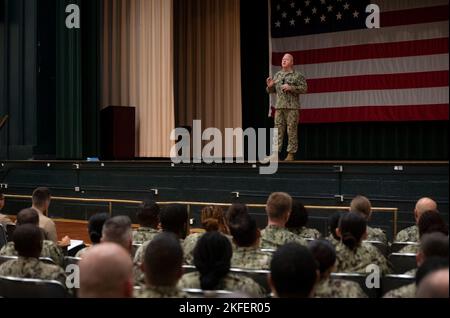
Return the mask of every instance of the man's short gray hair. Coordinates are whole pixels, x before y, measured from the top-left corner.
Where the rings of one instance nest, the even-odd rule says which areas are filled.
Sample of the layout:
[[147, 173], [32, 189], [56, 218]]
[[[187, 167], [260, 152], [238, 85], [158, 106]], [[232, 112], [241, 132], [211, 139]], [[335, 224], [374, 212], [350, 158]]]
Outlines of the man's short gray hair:
[[103, 226], [102, 235], [102, 242], [113, 242], [119, 244], [123, 246], [127, 249], [129, 248], [128, 246], [131, 239], [131, 235], [132, 230], [131, 225], [132, 224], [130, 218], [127, 216], [118, 216], [108, 219]]

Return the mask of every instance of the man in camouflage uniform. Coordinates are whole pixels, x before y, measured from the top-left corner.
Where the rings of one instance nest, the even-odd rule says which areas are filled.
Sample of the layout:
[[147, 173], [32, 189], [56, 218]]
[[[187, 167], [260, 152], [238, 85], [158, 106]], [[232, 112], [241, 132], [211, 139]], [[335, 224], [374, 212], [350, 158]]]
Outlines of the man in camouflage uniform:
[[18, 253], [18, 259], [7, 261], [0, 266], [0, 276], [49, 280], [55, 280], [66, 286], [66, 276], [64, 271], [59, 266], [46, 264], [42, 262], [38, 259], [42, 250], [43, 240], [40, 228], [32, 224], [25, 224], [17, 227], [13, 235], [13, 239], [15, 247]]
[[[43, 240], [42, 248], [41, 252], [40, 257], [51, 258], [55, 264], [64, 267], [64, 255], [62, 251], [53, 241], [47, 240]], [[17, 216], [17, 226], [28, 224], [39, 226], [39, 215], [35, 210], [30, 208], [31, 209], [25, 209], [19, 212]], [[0, 256], [17, 256], [18, 254], [14, 244], [14, 242], [8, 242], [0, 251]]]
[[183, 273], [182, 265], [183, 261], [183, 251], [180, 243], [176, 236], [172, 233], [165, 232], [158, 235], [150, 242], [145, 252], [143, 268], [144, 268], [146, 285], [135, 292], [135, 297], [140, 298], [185, 298], [188, 296], [178, 288], [177, 284]]
[[418, 224], [421, 215], [425, 212], [431, 210], [437, 210], [437, 203], [433, 200], [429, 198], [422, 198], [417, 202], [414, 210], [414, 214], [416, 225], [406, 228], [399, 232], [396, 237], [395, 242], [419, 242], [419, 233], [417, 224]]
[[[372, 207], [371, 203], [367, 197], [361, 196], [356, 196], [352, 201], [350, 205], [350, 211], [353, 212], [360, 213], [366, 220], [368, 222], [370, 221], [372, 213]], [[388, 243], [386, 234], [382, 229], [378, 228], [373, 228], [367, 225], [367, 241], [376, 241], [381, 242], [386, 245]]]
[[77, 295], [81, 298], [132, 298], [133, 292], [132, 261], [129, 252], [120, 245], [110, 242], [105, 242], [93, 246], [85, 253], [79, 263], [80, 281], [80, 288]]
[[137, 215], [137, 218], [140, 225], [138, 229], [133, 231], [133, 244], [141, 244], [148, 241], [152, 240], [160, 231], [158, 230], [159, 222], [159, 216], [160, 210], [159, 205], [152, 201], [147, 201], [140, 205]]
[[286, 54], [282, 60], [282, 69], [272, 78], [267, 78], [267, 92], [270, 94], [276, 94], [277, 98], [275, 120], [275, 128], [278, 129], [278, 140], [276, 140], [278, 147], [278, 154], [282, 149], [284, 136], [287, 128], [287, 131], [289, 140], [287, 150], [288, 154], [287, 161], [293, 161], [298, 150], [298, 128], [300, 104], [299, 95], [307, 93], [307, 83], [305, 77], [294, 69], [294, 59], [292, 55]]
[[305, 246], [307, 245], [305, 240], [289, 231], [285, 227], [286, 222], [288, 221], [292, 206], [292, 199], [288, 193], [273, 193], [269, 198], [266, 205], [266, 210], [268, 217], [268, 225], [265, 229], [261, 231], [261, 249], [275, 249], [289, 242], [296, 242]]

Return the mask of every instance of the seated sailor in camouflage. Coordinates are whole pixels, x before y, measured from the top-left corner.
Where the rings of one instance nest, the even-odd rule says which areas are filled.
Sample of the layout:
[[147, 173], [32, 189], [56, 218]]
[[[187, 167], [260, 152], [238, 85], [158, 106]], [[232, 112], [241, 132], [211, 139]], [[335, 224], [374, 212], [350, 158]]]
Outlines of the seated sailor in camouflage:
[[185, 298], [188, 296], [177, 287], [178, 282], [182, 276], [183, 272], [182, 266], [183, 262], [183, 251], [178, 239], [173, 233], [165, 232], [155, 236], [146, 249], [144, 257], [143, 269], [145, 273], [145, 278], [146, 284], [139, 290], [135, 292], [135, 298]]
[[159, 218], [160, 208], [158, 204], [153, 201], [145, 201], [139, 206], [137, 214], [137, 219], [140, 225], [141, 226], [137, 229], [132, 232], [133, 237], [133, 244], [141, 244], [148, 241], [152, 240], [160, 231], [158, 230], [159, 222]]
[[[368, 198], [359, 195], [355, 197], [352, 201], [350, 205], [350, 211], [353, 212], [360, 213], [366, 220], [368, 222], [370, 221], [372, 213], [372, 207], [371, 203]], [[373, 228], [367, 225], [367, 241], [376, 241], [381, 242], [386, 245], [388, 242], [386, 234], [382, 229], [378, 228]]]
[[262, 270], [268, 270], [270, 266], [271, 255], [260, 250], [260, 239], [261, 235], [255, 220], [248, 214], [238, 215], [231, 218], [229, 222], [230, 231], [233, 237], [236, 248], [234, 249], [231, 261], [231, 267], [236, 268]]
[[363, 242], [367, 235], [366, 229], [367, 225], [366, 220], [359, 213], [347, 212], [340, 219], [339, 227], [336, 234], [341, 238], [341, 242], [336, 246], [337, 264], [337, 272], [342, 272], [367, 273], [366, 270], [369, 265], [377, 265], [382, 274], [389, 274], [391, 271], [390, 265], [386, 259], [381, 253], [378, 248], [369, 243]]
[[437, 210], [437, 203], [433, 200], [429, 198], [421, 198], [416, 204], [414, 211], [415, 225], [404, 229], [398, 233], [395, 239], [396, 242], [419, 242], [419, 233], [417, 225], [422, 214], [427, 211], [432, 210]]
[[[208, 206], [202, 209], [200, 218], [203, 229], [207, 232], [218, 231], [227, 236], [229, 236], [229, 230], [225, 219], [225, 215], [223, 209], [219, 206]], [[184, 241], [183, 245], [185, 264], [192, 265], [193, 263], [193, 251], [198, 240], [205, 233], [195, 233], [188, 235]]]
[[[441, 233], [446, 236], [448, 236], [448, 227], [444, 220], [437, 210], [430, 210], [432, 211], [427, 211], [422, 214], [420, 218], [418, 223], [419, 237], [421, 242], [423, 236], [427, 234], [436, 233]], [[401, 249], [398, 253], [411, 253], [416, 254], [419, 250], [420, 245], [408, 245]]]
[[308, 212], [302, 203], [296, 200], [293, 200], [292, 209], [288, 222], [286, 224], [286, 228], [291, 232], [305, 239], [318, 239], [321, 237], [321, 233], [317, 230], [312, 228], [307, 228], [306, 226], [308, 222], [309, 217]]
[[292, 55], [286, 54], [282, 60], [282, 70], [277, 73], [273, 79], [269, 77], [267, 80], [267, 92], [270, 94], [276, 94], [277, 96], [275, 119], [275, 128], [278, 129], [278, 140], [276, 141], [278, 146], [278, 152], [281, 152], [286, 129], [289, 138], [287, 150], [288, 156], [285, 161], [293, 161], [298, 149], [298, 128], [300, 104], [299, 95], [307, 93], [308, 86], [305, 77], [294, 69], [294, 59]]
[[[189, 230], [189, 214], [186, 206], [182, 205], [170, 205], [163, 208], [160, 214], [160, 221], [162, 229], [162, 232], [169, 232], [175, 234], [183, 246], [184, 240]], [[147, 247], [151, 241], [147, 241], [141, 246], [137, 250], [134, 257], [134, 267], [135, 285], [141, 285], [145, 283], [144, 276], [141, 266], [144, 261], [144, 257], [145, 251]]]
[[39, 259], [43, 244], [43, 237], [41, 229], [37, 226], [32, 224], [25, 224], [16, 227], [13, 236], [14, 245], [18, 253], [18, 259], [7, 261], [0, 266], [0, 276], [37, 279], [58, 281], [66, 288], [66, 276], [64, 270], [60, 267], [56, 265], [51, 265], [43, 263]]
[[[62, 267], [64, 266], [64, 255], [62, 251], [53, 241], [47, 240], [43, 240], [42, 248], [41, 252], [40, 257], [48, 258], [52, 259], [55, 264]], [[33, 209], [29, 208], [23, 210], [18, 213], [16, 221], [16, 225], [19, 226], [27, 224], [31, 224], [39, 227], [39, 216], [37, 212]], [[0, 255], [5, 256], [17, 256], [18, 253], [15, 247], [14, 242], [8, 242], [0, 251]]]
[[415, 278], [415, 282], [387, 292], [383, 297], [386, 298], [416, 298], [417, 285], [418, 287], [425, 277], [431, 273], [444, 268], [448, 270], [449, 263], [448, 258], [436, 257], [428, 257], [422, 264], [418, 269]]
[[109, 242], [105, 242], [94, 246], [87, 251], [79, 262], [80, 282], [80, 287], [78, 291], [78, 297], [83, 298], [131, 298], [133, 295], [132, 261], [129, 252], [120, 245]]
[[[89, 218], [88, 227], [88, 232], [90, 240], [93, 246], [94, 245], [99, 244], [101, 241], [102, 235], [102, 231], [104, 223], [110, 218], [109, 214], [105, 213], [98, 213], [93, 215]], [[84, 253], [91, 247], [86, 247], [77, 252], [75, 256], [79, 258], [83, 257]]]
[[275, 249], [287, 243], [296, 242], [302, 245], [307, 246], [306, 241], [302, 238], [289, 231], [285, 227], [287, 221], [288, 221], [292, 208], [292, 199], [290, 195], [286, 193], [272, 193], [268, 199], [266, 206], [266, 210], [268, 217], [268, 225], [265, 229], [261, 231], [261, 249]]
[[319, 266], [320, 274], [320, 279], [316, 287], [314, 296], [318, 298], [367, 298], [367, 295], [363, 291], [358, 283], [345, 280], [332, 278], [330, 277], [331, 273], [335, 271], [336, 267], [336, 254], [334, 246], [328, 240], [318, 240], [309, 242], [308, 246]]
[[314, 289], [319, 277], [318, 265], [309, 249], [296, 243], [289, 243], [282, 246], [274, 253], [270, 267], [271, 273], [269, 279], [269, 284], [275, 297], [280, 298], [311, 298], [314, 294]]
[[263, 297], [264, 293], [263, 288], [250, 278], [245, 275], [230, 273], [230, 267], [232, 255], [232, 247], [230, 241], [225, 236], [218, 232], [210, 232], [204, 234], [199, 240], [194, 250], [194, 262], [197, 272], [188, 273], [183, 276], [179, 283], [179, 288], [201, 289], [207, 291], [219, 290], [234, 291], [241, 291], [253, 297]]

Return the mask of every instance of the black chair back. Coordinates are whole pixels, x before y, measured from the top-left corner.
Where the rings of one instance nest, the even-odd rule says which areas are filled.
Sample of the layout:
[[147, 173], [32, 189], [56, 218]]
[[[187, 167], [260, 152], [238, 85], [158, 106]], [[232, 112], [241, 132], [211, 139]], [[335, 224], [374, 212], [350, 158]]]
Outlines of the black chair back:
[[37, 279], [31, 279], [7, 277], [0, 277], [0, 296], [7, 298], [66, 298], [70, 296], [64, 286], [58, 281], [49, 281]]
[[394, 273], [395, 274], [402, 274], [412, 269], [417, 268], [416, 254], [413, 254], [393, 253], [389, 255], [389, 260], [392, 265]]

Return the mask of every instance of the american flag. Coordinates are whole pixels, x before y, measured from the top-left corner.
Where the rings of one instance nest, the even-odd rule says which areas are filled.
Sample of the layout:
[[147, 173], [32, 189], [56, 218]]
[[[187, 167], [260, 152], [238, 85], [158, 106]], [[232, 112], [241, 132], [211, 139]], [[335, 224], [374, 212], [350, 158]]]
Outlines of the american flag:
[[[271, 0], [271, 71], [273, 75], [280, 69], [281, 59], [286, 52], [294, 56], [296, 69], [306, 76], [309, 87], [308, 94], [301, 96], [302, 108], [300, 122], [307, 123], [373, 121], [419, 121], [448, 120], [449, 108], [448, 0], [381, 0], [377, 1], [351, 0]], [[381, 29], [367, 29], [366, 24], [366, 8], [370, 3], [377, 4], [380, 9]]]

